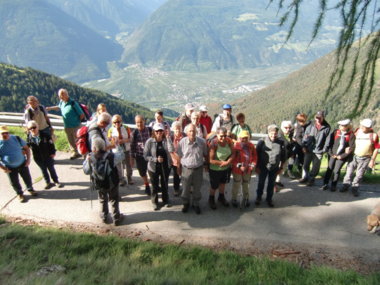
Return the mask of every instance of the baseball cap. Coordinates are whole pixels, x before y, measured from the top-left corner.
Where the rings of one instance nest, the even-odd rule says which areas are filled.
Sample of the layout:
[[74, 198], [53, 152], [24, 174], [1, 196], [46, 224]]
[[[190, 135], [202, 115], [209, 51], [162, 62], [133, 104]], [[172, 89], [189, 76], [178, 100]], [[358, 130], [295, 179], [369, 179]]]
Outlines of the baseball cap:
[[194, 110], [195, 108], [193, 104], [191, 103], [187, 103], [185, 106], [185, 110]]
[[208, 109], [205, 105], [201, 105], [199, 108], [200, 111], [203, 112], [207, 112], [208, 110]]
[[350, 119], [345, 119], [340, 121], [339, 120], [338, 124], [344, 126], [349, 125], [351, 123]]
[[223, 109], [232, 109], [232, 106], [229, 104], [224, 104], [223, 107]]
[[239, 133], [238, 137], [241, 138], [248, 137], [249, 139], [250, 136], [248, 131], [247, 130], [243, 130]]
[[0, 126], [0, 134], [9, 132], [9, 131], [7, 126]]
[[360, 121], [360, 125], [361, 125], [365, 127], [370, 128], [372, 127], [372, 120], [368, 118], [365, 118], [367, 119], [362, 119], [364, 120]]
[[153, 130], [157, 131], [158, 130], [164, 130], [164, 128], [163, 124], [159, 123], [155, 123], [153, 126]]

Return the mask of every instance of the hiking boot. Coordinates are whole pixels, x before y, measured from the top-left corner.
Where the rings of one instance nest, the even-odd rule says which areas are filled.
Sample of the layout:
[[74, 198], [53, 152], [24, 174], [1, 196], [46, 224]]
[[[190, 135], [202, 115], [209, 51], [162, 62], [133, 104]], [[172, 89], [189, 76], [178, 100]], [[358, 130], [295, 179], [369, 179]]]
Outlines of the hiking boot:
[[29, 192], [31, 196], [37, 196], [38, 195], [36, 191], [32, 189], [28, 190], [28, 192]]
[[208, 203], [209, 203], [210, 208], [214, 210], [217, 209], [214, 196], [210, 196], [209, 199]]
[[341, 188], [340, 187], [339, 192], [347, 192], [349, 188], [349, 184], [343, 184]]
[[352, 187], [352, 193], [354, 197], [358, 197], [359, 195], [359, 188], [357, 187]]
[[151, 194], [151, 190], [149, 185], [146, 185], [145, 188], [145, 195], [146, 193], [149, 197]]
[[197, 215], [201, 214], [201, 210], [199, 206], [193, 206], [193, 208], [195, 212]]
[[274, 207], [274, 205], [272, 201], [267, 201], [267, 205], [272, 208]]
[[83, 155], [78, 154], [80, 153], [77, 153], [73, 154], [70, 158], [70, 160], [73, 160], [81, 157]]
[[124, 217], [123, 214], [120, 214], [119, 216], [120, 217], [114, 218], [114, 226], [118, 226], [121, 225], [122, 222]]
[[323, 191], [328, 190], [329, 187], [328, 184], [324, 184], [322, 187], [322, 189]]
[[183, 204], [182, 212], [185, 213], [187, 213], [189, 209], [189, 204]]
[[227, 200], [226, 201], [224, 194], [223, 196], [219, 195], [218, 198], [218, 202], [220, 202], [223, 206], [228, 207], [229, 207], [229, 204]]
[[260, 205], [262, 198], [261, 197], [257, 197], [255, 201], [255, 205], [258, 205], [256, 206]]
[[64, 184], [59, 182], [55, 182], [55, 184], [56, 184], [58, 188], [63, 188], [64, 186]]
[[232, 201], [231, 199], [231, 203], [233, 207], [237, 208], [238, 207], [238, 203], [237, 200], [233, 199]]
[[299, 181], [299, 183], [304, 184], [305, 184], [309, 181], [305, 178], [301, 178]]
[[54, 187], [55, 185], [55, 184], [50, 182], [49, 184], [48, 182], [44, 188], [46, 190], [48, 190]]
[[245, 198], [243, 201], [243, 206], [246, 208], [250, 207], [250, 202], [248, 198]]
[[308, 186], [314, 186], [314, 184], [315, 180], [313, 178], [309, 180], [306, 184]]
[[107, 223], [108, 216], [108, 212], [107, 214], [103, 213], [100, 213], [100, 219], [101, 219], [103, 223]]
[[171, 200], [166, 200], [168, 201], [163, 202], [164, 206], [168, 208], [172, 207], [172, 205], [170, 201]]
[[160, 210], [160, 208], [158, 204], [159, 203], [152, 203], [153, 210], [156, 211]]
[[125, 186], [126, 184], [126, 183], [125, 179], [122, 179], [119, 184], [121, 186]]
[[19, 194], [17, 195], [19, 202], [21, 202], [22, 203], [26, 201], [24, 195], [23, 194]]
[[337, 188], [337, 186], [335, 185], [331, 185], [330, 190], [331, 192], [335, 192]]

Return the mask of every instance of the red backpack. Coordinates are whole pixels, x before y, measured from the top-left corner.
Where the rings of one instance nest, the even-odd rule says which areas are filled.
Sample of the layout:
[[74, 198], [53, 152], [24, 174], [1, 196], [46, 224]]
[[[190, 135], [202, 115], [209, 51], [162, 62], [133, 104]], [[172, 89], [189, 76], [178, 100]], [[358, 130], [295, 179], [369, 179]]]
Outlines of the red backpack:
[[77, 151], [82, 155], [84, 155], [90, 152], [89, 144], [88, 139], [88, 128], [87, 126], [83, 126], [77, 131], [76, 136], [76, 143]]

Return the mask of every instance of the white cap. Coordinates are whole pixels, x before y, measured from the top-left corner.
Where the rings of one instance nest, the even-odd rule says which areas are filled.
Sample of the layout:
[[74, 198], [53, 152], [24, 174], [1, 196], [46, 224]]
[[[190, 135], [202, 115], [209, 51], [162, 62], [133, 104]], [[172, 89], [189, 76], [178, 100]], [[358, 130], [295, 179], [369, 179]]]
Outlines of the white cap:
[[350, 119], [343, 119], [345, 120], [338, 121], [338, 123], [339, 125], [346, 126], [350, 124], [351, 123]]
[[207, 112], [208, 110], [208, 109], [205, 105], [201, 105], [199, 108], [199, 111], [203, 112]]
[[185, 106], [185, 110], [194, 110], [195, 108], [193, 104], [191, 103], [187, 103]]
[[364, 120], [360, 121], [360, 125], [361, 125], [365, 127], [370, 128], [372, 127], [372, 120], [368, 118], [365, 118], [367, 119], [362, 119]]
[[155, 131], [160, 130], [164, 130], [165, 129], [163, 125], [164, 124], [159, 123], [155, 123], [153, 127], [154, 132]]

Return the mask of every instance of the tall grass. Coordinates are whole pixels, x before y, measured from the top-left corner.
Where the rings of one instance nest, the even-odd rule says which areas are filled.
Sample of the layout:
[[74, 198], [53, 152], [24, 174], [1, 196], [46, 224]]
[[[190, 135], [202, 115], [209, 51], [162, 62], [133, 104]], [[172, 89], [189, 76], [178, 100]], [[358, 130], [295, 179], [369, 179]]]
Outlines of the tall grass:
[[[244, 256], [229, 252], [218, 252], [198, 247], [183, 247], [175, 245], [164, 245], [119, 238], [114, 236], [97, 236], [93, 234], [81, 234], [38, 227], [25, 227], [5, 223], [0, 226], [0, 284], [7, 284], [380, 284], [380, 272], [366, 277], [352, 271], [340, 271], [324, 267], [313, 267], [309, 269], [304, 269], [294, 264], [283, 261], [273, 261], [266, 258], [260, 258]], [[52, 268], [53, 265], [59, 265], [62, 270], [45, 275], [39, 275], [41, 268]]]

